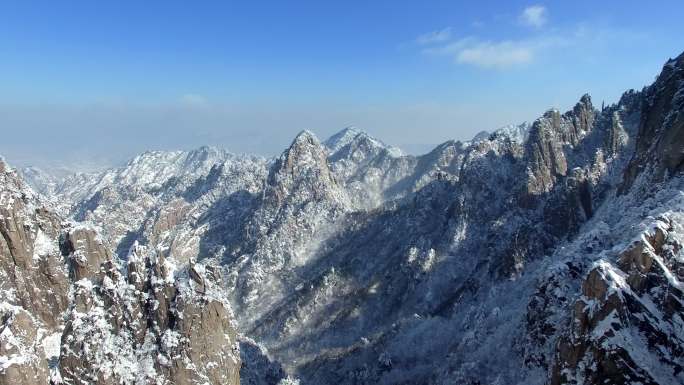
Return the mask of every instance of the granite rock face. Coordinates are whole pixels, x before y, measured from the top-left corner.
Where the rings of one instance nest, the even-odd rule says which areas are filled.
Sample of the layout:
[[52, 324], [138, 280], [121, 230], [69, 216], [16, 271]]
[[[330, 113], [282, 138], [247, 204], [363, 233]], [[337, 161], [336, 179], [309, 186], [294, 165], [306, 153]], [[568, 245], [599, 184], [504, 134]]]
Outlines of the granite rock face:
[[684, 169], [684, 154], [682, 150], [684, 143], [684, 93], [682, 86], [684, 79], [684, 53], [667, 62], [654, 84], [645, 89], [642, 99], [642, 112], [637, 136], [638, 140], [635, 155], [625, 171], [625, 176], [622, 190], [629, 188], [638, 176], [647, 168], [651, 168], [657, 181], [680, 172]]
[[239, 384], [240, 356], [231, 308], [224, 296], [215, 289], [220, 276], [217, 270], [193, 262], [190, 266], [177, 266], [135, 244], [125, 263], [112, 253], [95, 227], [61, 220], [51, 209], [50, 202], [43, 200], [24, 184], [15, 171], [0, 161], [0, 355], [0, 385], [86, 384], [196, 384]]
[[126, 277], [115, 261], [104, 262], [96, 275], [81, 278], [74, 285], [72, 305], [67, 314], [60, 358], [60, 373], [65, 384], [145, 384], [149, 383], [168, 384], [239, 384], [240, 357], [230, 307], [216, 290], [211, 271], [202, 265], [176, 267], [160, 256], [146, 255], [143, 247], [135, 245], [128, 257]]
[[12, 307], [4, 304], [0, 310], [2, 314], [2, 324], [0, 324], [0, 365], [0, 385], [23, 385], [48, 384], [49, 374], [45, 353], [40, 343], [42, 330], [40, 321], [36, 320], [29, 312], [18, 306]]
[[[654, 222], [652, 228], [617, 254], [614, 260], [598, 260], [582, 282], [582, 295], [574, 303], [572, 330], [559, 341], [556, 361], [553, 371], [551, 384], [608, 383], [629, 383], [637, 381], [646, 384], [665, 384], [681, 382], [684, 359], [684, 341], [678, 332], [684, 325], [681, 318], [683, 293], [681, 289], [682, 263], [678, 256], [682, 248], [681, 239], [681, 217], [675, 218], [663, 217]], [[679, 227], [676, 231], [672, 226]]]
[[[350, 209], [351, 204], [344, 190], [331, 172], [325, 148], [312, 133], [305, 131], [297, 136], [291, 145], [271, 166], [260, 198], [244, 229], [238, 256], [234, 251], [230, 259], [234, 289], [232, 296], [238, 307], [249, 306], [256, 314], [266, 310], [271, 302], [293, 289], [295, 267], [307, 265], [322, 240], [328, 237], [334, 224]], [[263, 285], [261, 279], [266, 273], [274, 278], [269, 285]], [[260, 306], [250, 306], [259, 302]]]
[[48, 210], [34, 193], [25, 187], [17, 173], [0, 160], [0, 257], [0, 384], [46, 384], [49, 377], [48, 360], [54, 352], [46, 352], [44, 346], [49, 337], [58, 332], [62, 313], [68, 306], [67, 294], [69, 287], [68, 275], [57, 246], [60, 230], [60, 219]]
[[62, 254], [67, 260], [70, 276], [73, 281], [77, 281], [94, 276], [99, 270], [101, 264], [111, 260], [112, 256], [110, 251], [104, 246], [101, 238], [94, 229], [81, 227], [77, 227], [72, 229], [66, 228], [60, 240], [60, 247]]

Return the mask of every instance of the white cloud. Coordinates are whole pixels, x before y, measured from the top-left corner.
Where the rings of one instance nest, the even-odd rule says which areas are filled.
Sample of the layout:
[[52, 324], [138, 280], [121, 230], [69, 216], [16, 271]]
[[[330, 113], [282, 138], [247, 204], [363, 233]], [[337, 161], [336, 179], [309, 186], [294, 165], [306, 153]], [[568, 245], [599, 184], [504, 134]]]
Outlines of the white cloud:
[[438, 45], [431, 47], [423, 49], [422, 52], [426, 54], [437, 55], [456, 55], [460, 52], [465, 48], [474, 44], [479, 43], [477, 39], [473, 37], [466, 37], [461, 39], [448, 42], [442, 45]]
[[642, 31], [638, 31], [610, 26], [595, 26], [584, 24], [579, 24], [571, 28], [537, 31], [531, 33], [528, 37], [519, 39], [486, 39], [476, 36], [471, 36], [451, 40], [421, 48], [420, 52], [424, 54], [449, 58], [456, 64], [468, 65], [486, 69], [503, 70], [523, 67], [536, 64], [544, 61], [552, 61], [562, 57], [573, 60], [589, 61], [594, 56], [600, 57], [605, 53], [607, 48], [626, 47], [631, 43], [637, 42], [646, 43], [652, 39], [651, 35]]
[[457, 52], [455, 59], [458, 63], [468, 64], [484, 68], [503, 69], [522, 65], [530, 63], [533, 59], [534, 55], [534, 48], [531, 44], [509, 41], [504, 41], [500, 42], [482, 42], [464, 47]]
[[447, 41], [451, 38], [451, 29], [452, 28], [448, 27], [441, 30], [432, 31], [425, 34], [421, 35], [416, 38], [416, 42], [421, 45], [427, 45], [431, 44], [440, 43]]
[[480, 68], [501, 70], [523, 66], [533, 62], [537, 53], [546, 48], [563, 44], [563, 39], [550, 37], [524, 40], [485, 41], [474, 37], [467, 37], [436, 47], [431, 47], [423, 50], [424, 54], [451, 56], [456, 63], [475, 66]]
[[536, 28], [540, 28], [546, 24], [548, 20], [548, 12], [545, 6], [539, 5], [533, 5], [525, 8], [520, 15], [520, 19], [523, 24]]
[[[442, 30], [434, 31], [420, 36], [415, 40], [419, 45], [427, 46], [422, 49], [423, 53], [448, 56], [452, 57], [456, 63], [469, 65], [489, 69], [505, 69], [522, 66], [532, 63], [541, 51], [547, 48], [560, 46], [566, 43], [568, 39], [562, 36], [552, 36], [536, 34], [526, 39], [512, 40], [484, 40], [474, 36], [457, 39], [452, 39], [450, 27]], [[521, 23], [535, 28], [539, 28], [546, 24], [548, 19], [548, 11], [544, 5], [532, 5], [525, 8], [519, 16]]]

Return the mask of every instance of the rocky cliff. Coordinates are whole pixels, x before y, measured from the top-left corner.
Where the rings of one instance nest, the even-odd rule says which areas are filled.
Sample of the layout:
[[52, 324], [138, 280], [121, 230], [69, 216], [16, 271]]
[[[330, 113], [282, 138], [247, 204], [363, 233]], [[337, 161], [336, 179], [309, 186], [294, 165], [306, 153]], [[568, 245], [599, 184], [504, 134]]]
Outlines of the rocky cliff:
[[145, 253], [144, 248], [134, 244], [126, 262], [125, 276], [117, 262], [111, 259], [99, 265], [99, 270], [76, 281], [72, 290], [71, 305], [67, 312], [60, 356], [60, 373], [64, 384], [149, 384], [193, 384], [198, 383], [221, 384], [239, 384], [239, 350], [230, 307], [222, 296], [216, 292], [214, 271], [194, 262], [182, 269], [167, 262], [163, 257]]
[[44, 201], [22, 182], [16, 172], [0, 161], [0, 328], [0, 384], [15, 385], [62, 384], [190, 384], [199, 382], [215, 384], [238, 384], [240, 364], [236, 333], [230, 306], [215, 288], [219, 275], [203, 265], [193, 263], [189, 266], [167, 264], [157, 253], [145, 254], [142, 248], [134, 247], [126, 263], [114, 256], [95, 227], [61, 220], [53, 211], [49, 201]]

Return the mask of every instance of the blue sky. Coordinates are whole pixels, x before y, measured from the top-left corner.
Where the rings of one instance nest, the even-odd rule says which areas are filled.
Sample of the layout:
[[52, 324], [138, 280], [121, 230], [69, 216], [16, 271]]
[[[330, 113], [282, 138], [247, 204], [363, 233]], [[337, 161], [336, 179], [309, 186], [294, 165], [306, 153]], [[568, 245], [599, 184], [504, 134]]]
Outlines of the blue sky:
[[596, 104], [616, 101], [624, 90], [650, 84], [666, 59], [682, 52], [684, 2], [674, 1], [653, 3], [616, 1], [499, 2], [489, 1], [258, 1], [242, 2], [220, 1], [115, 1], [0, 1], [0, 128], [3, 132], [0, 153], [16, 164], [110, 164], [147, 149], [190, 148], [205, 144], [216, 145], [232, 151], [274, 155], [283, 149], [300, 129], [309, 129], [325, 137], [351, 124], [410, 151], [419, 151], [450, 138], [467, 139], [477, 132], [533, 119], [551, 107], [569, 109], [585, 91], [591, 94]]

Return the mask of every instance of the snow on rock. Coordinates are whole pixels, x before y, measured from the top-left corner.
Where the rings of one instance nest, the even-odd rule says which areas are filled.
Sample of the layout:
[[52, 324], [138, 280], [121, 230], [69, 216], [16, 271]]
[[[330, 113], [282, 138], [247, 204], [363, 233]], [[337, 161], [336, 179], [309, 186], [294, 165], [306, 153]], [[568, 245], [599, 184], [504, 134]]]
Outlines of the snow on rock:
[[72, 304], [66, 317], [67, 321], [62, 339], [62, 350], [60, 356], [60, 375], [65, 384], [83, 384], [95, 382], [106, 384], [190, 384], [199, 383], [222, 384], [238, 384], [240, 363], [239, 352], [231, 308], [222, 292], [217, 290], [214, 270], [200, 265], [170, 268], [164, 257], [146, 251], [144, 247], [136, 246], [125, 269], [119, 266], [122, 261], [113, 260], [103, 263], [97, 275], [76, 281], [72, 289]]
[[0, 298], [0, 384], [88, 384], [92, 383], [163, 384], [238, 384], [240, 359], [232, 311], [222, 291], [218, 289], [221, 274], [215, 269], [199, 264], [183, 267], [135, 243], [128, 265], [109, 250], [97, 225], [62, 220], [50, 210], [50, 200], [44, 201], [25, 185], [14, 170], [0, 163]]
[[395, 147], [386, 145], [378, 139], [372, 137], [363, 131], [352, 126], [350, 126], [333, 135], [324, 142], [324, 145], [328, 148], [331, 155], [332, 156], [346, 146], [348, 146], [354, 142], [362, 139], [369, 141], [373, 147], [384, 149], [391, 155], [397, 157], [403, 155], [402, 151]]
[[39, 343], [42, 331], [40, 321], [36, 319], [25, 309], [2, 302], [0, 306], [0, 313], [2, 321], [0, 325], [0, 384], [24, 385], [47, 384], [48, 378], [48, 369], [45, 363], [45, 354]]
[[[192, 233], [207, 231], [198, 224], [212, 207], [238, 192], [254, 193], [257, 185], [261, 187], [266, 160], [258, 157], [237, 156], [212, 147], [202, 147], [192, 151], [152, 151], [139, 155], [121, 167], [93, 174], [76, 174], [63, 179], [53, 195], [51, 200], [62, 202], [63, 211], [80, 223], [84, 221], [100, 224], [105, 241], [120, 257], [125, 257], [126, 252], [135, 239], [148, 241], [155, 244], [159, 243], [171, 250], [189, 249], [184, 254], [186, 259], [199, 253], [199, 245], [194, 244], [197, 235]], [[176, 231], [175, 227], [179, 222], [187, 223], [189, 228]], [[174, 236], [174, 242], [169, 239]]]
[[61, 312], [67, 308], [66, 294], [68, 287], [67, 275], [57, 247], [57, 240], [60, 229], [60, 219], [46, 208], [46, 203], [22, 182], [16, 171], [0, 160], [0, 384], [22, 384], [31, 385], [48, 383], [49, 371], [46, 353], [43, 346], [46, 337], [57, 331], [61, 320]]
[[681, 238], [684, 227], [684, 195], [669, 200], [670, 210], [661, 213], [649, 227], [637, 240], [630, 242], [613, 256], [606, 256], [596, 261], [582, 284], [582, 296], [575, 301], [571, 332], [560, 341], [558, 357], [553, 372], [552, 383], [596, 383], [606, 379], [620, 383], [639, 380], [643, 383], [676, 384], [684, 381], [681, 365], [684, 359], [684, 340], [681, 335], [684, 325], [681, 313], [681, 305], [684, 301], [684, 288], [681, 284], [683, 266], [681, 260], [682, 247]]

